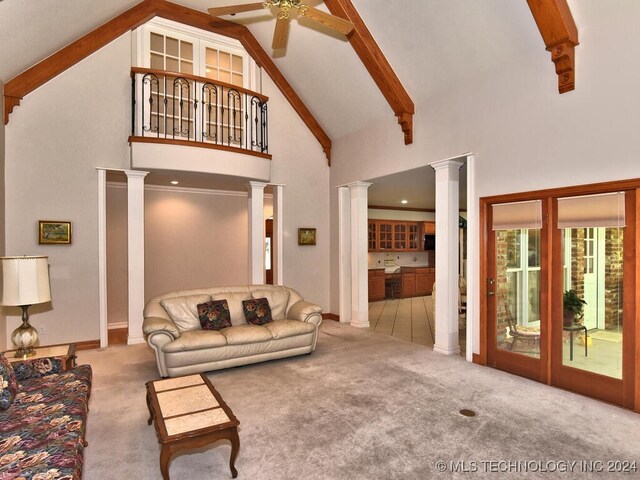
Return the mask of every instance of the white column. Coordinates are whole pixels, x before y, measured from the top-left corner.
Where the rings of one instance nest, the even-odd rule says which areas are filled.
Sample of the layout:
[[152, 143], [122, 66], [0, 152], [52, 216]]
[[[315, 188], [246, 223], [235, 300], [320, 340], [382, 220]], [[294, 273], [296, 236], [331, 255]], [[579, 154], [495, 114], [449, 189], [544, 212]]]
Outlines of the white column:
[[459, 170], [463, 163], [457, 160], [445, 160], [431, 164], [435, 171], [436, 181], [436, 284], [435, 339], [434, 352], [450, 355], [460, 354], [460, 349], [458, 335], [458, 224], [459, 210]]
[[273, 279], [274, 285], [284, 285], [283, 266], [283, 222], [284, 212], [283, 207], [284, 185], [273, 185], [273, 243], [272, 247], [273, 255]]
[[145, 270], [144, 256], [145, 252], [144, 243], [144, 178], [150, 172], [126, 170], [125, 174], [127, 175], [128, 207], [128, 337], [128, 344], [144, 343], [144, 338], [142, 330], [144, 302], [145, 296], [144, 286]]
[[339, 283], [339, 317], [341, 323], [347, 323], [351, 322], [351, 302], [352, 298], [351, 289], [351, 233], [350, 229], [351, 221], [350, 205], [351, 199], [351, 193], [349, 188], [341, 185], [338, 189], [338, 212], [339, 224], [338, 228], [339, 242], [338, 246], [339, 250], [339, 263], [338, 267]]
[[264, 199], [264, 189], [267, 185], [266, 183], [251, 181], [244, 185], [248, 192], [248, 212], [249, 246], [249, 269], [248, 282], [251, 284], [265, 284], [265, 264], [264, 260], [265, 252]]
[[368, 251], [367, 234], [368, 212], [368, 189], [371, 184], [363, 182], [349, 183], [351, 198], [350, 210], [351, 216], [351, 237], [350, 241], [351, 249], [351, 283], [352, 287], [351, 326], [363, 328], [369, 328], [368, 305]]
[[99, 313], [100, 335], [100, 347], [104, 348], [108, 346], [108, 326], [107, 297], [107, 280], [106, 245], [106, 169], [97, 168], [98, 178], [98, 253], [99, 299]]

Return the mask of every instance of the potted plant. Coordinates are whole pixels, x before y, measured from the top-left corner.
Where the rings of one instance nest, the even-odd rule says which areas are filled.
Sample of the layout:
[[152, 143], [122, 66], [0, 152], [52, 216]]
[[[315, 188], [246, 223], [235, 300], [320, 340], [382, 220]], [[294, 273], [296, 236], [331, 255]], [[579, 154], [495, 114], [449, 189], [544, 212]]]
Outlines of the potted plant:
[[571, 289], [564, 292], [563, 297], [563, 322], [564, 326], [571, 326], [579, 318], [583, 315], [584, 306], [587, 304], [583, 299], [578, 296], [575, 290]]

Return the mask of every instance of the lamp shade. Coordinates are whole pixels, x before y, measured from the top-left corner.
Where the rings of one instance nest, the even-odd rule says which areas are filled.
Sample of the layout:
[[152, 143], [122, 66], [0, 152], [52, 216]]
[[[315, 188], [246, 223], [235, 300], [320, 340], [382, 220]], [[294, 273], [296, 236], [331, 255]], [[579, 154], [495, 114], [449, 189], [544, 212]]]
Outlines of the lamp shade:
[[23, 256], [21, 257], [0, 257], [0, 266], [2, 270], [2, 283], [0, 305], [15, 306], [32, 305], [47, 302], [51, 300], [48, 266], [48, 256]]

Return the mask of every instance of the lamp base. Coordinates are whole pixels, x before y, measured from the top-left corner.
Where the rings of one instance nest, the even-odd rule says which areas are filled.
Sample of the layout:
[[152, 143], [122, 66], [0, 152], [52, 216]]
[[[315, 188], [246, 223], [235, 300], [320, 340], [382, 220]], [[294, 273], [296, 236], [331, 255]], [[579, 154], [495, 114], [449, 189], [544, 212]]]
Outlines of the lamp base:
[[28, 323], [28, 317], [25, 319], [23, 315], [23, 324], [14, 330], [11, 335], [11, 340], [17, 349], [15, 357], [27, 357], [35, 355], [34, 345], [37, 343], [38, 337], [38, 331]]

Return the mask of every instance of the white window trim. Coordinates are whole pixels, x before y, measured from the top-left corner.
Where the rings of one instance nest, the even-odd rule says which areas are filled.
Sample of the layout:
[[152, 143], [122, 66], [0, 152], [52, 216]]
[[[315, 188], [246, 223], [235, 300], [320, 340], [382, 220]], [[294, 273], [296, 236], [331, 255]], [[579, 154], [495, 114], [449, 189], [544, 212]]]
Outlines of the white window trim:
[[144, 68], [149, 68], [150, 60], [150, 45], [149, 34], [153, 31], [166, 35], [175, 36], [173, 37], [194, 43], [194, 57], [197, 52], [199, 59], [194, 58], [194, 74], [205, 77], [204, 53], [206, 46], [224, 51], [243, 58], [243, 87], [247, 89], [261, 93], [260, 71], [258, 66], [239, 41], [228, 37], [179, 23], [174, 21], [157, 17], [132, 31], [132, 64]]

